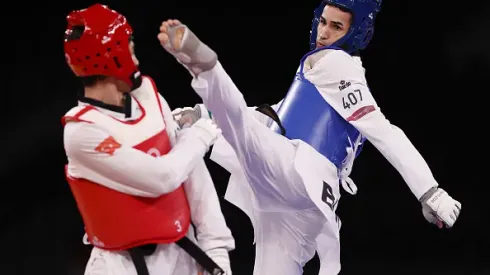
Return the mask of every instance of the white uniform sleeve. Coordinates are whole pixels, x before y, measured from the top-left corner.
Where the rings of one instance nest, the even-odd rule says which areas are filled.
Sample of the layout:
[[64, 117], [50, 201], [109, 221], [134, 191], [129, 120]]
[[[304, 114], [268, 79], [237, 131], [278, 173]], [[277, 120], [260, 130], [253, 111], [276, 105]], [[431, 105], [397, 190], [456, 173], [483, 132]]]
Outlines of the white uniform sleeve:
[[[227, 226], [225, 219], [222, 213], [216, 190], [211, 176], [206, 166], [203, 158], [200, 158], [194, 168], [190, 173], [188, 179], [184, 184], [191, 211], [191, 218], [193, 223], [196, 228], [196, 235], [200, 248], [206, 251], [221, 248], [228, 252], [235, 248], [235, 242], [230, 230]], [[163, 97], [159, 95], [160, 102], [162, 103], [162, 110], [163, 114], [166, 119], [167, 129], [172, 140], [178, 127], [177, 123], [173, 119], [170, 108]]]
[[[92, 124], [84, 122], [70, 122], [65, 125], [64, 134], [64, 144], [66, 153], [69, 160], [68, 171], [71, 176], [87, 179], [120, 192], [133, 195], [147, 197], [156, 197], [171, 192], [180, 186], [187, 178], [189, 174], [205, 153], [206, 147], [192, 135], [181, 134], [175, 145], [169, 153], [163, 156], [156, 158], [138, 150], [120, 143], [104, 130]], [[113, 150], [95, 150], [102, 144], [113, 147]]]
[[362, 66], [356, 63], [354, 59], [342, 51], [332, 51], [327, 54], [316, 63], [311, 70], [305, 73], [305, 77], [316, 86], [327, 102], [345, 119], [358, 129], [362, 135], [368, 139], [399, 172], [418, 200], [429, 190], [438, 185], [431, 172], [426, 162], [401, 129], [391, 124], [385, 117], [376, 103], [367, 85]]
[[216, 190], [210, 174], [205, 164], [204, 160], [200, 160], [193, 171], [191, 172], [189, 180], [184, 184], [191, 209], [192, 221], [196, 228], [197, 239], [200, 247], [205, 251], [217, 248], [224, 248], [229, 251], [234, 249], [235, 246], [234, 239], [222, 213]]

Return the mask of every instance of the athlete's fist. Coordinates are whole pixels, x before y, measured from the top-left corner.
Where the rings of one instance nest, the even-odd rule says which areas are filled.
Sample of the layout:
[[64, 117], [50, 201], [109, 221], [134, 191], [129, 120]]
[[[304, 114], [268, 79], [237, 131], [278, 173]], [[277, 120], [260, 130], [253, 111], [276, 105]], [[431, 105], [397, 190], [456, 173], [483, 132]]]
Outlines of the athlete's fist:
[[201, 118], [191, 126], [189, 130], [195, 131], [200, 140], [204, 143], [208, 151], [210, 146], [212, 146], [218, 137], [221, 136], [221, 130], [217, 126], [211, 119]]
[[178, 108], [172, 111], [172, 115], [174, 116], [174, 119], [177, 123], [181, 129], [183, 129], [192, 126], [195, 122], [201, 118], [206, 118], [210, 119], [211, 117], [210, 113], [209, 112], [206, 107], [202, 104], [197, 104], [192, 108], [190, 107]]
[[448, 228], [452, 227], [458, 218], [461, 210], [461, 203], [453, 199], [447, 192], [440, 188], [438, 188], [428, 199], [422, 202], [422, 208], [424, 217], [430, 222], [436, 224], [441, 229], [444, 225]]

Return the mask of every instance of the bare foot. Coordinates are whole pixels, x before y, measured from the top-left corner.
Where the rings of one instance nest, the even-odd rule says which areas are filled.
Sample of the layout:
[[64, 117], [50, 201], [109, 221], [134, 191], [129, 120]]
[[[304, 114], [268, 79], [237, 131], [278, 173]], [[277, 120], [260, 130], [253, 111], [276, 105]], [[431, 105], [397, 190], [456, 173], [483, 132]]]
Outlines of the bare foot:
[[[172, 19], [162, 22], [160, 28], [160, 32], [157, 37], [164, 49], [171, 54], [185, 67], [195, 76], [204, 71], [212, 69], [217, 62], [217, 54], [205, 44], [201, 42], [195, 34], [178, 20]], [[184, 39], [184, 34], [185, 36], [185, 42]]]
[[[181, 45], [182, 41], [185, 31], [185, 26], [178, 20], [174, 19], [170, 19], [163, 22], [160, 27], [160, 32], [157, 37], [163, 47], [171, 52], [175, 52], [180, 50]], [[171, 30], [172, 27], [179, 26], [177, 25], [182, 25], [182, 27], [175, 30]], [[176, 32], [173, 35], [169, 32], [174, 31]], [[169, 41], [171, 36], [173, 41]]]

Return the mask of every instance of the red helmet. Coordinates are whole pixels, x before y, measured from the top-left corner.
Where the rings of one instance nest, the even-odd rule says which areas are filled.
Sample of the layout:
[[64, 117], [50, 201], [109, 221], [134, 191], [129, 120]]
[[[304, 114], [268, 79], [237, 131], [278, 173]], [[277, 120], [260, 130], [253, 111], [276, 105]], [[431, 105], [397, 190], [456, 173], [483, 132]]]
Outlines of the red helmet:
[[124, 81], [133, 89], [136, 85], [137, 81], [140, 81], [140, 73], [138, 67], [134, 62], [129, 48], [129, 44], [133, 31], [131, 27], [124, 16], [111, 9], [104, 5], [96, 4], [85, 9], [74, 11], [70, 13], [67, 17], [68, 26], [65, 32], [64, 49], [66, 59], [75, 75], [82, 77], [96, 75], [112, 76]]

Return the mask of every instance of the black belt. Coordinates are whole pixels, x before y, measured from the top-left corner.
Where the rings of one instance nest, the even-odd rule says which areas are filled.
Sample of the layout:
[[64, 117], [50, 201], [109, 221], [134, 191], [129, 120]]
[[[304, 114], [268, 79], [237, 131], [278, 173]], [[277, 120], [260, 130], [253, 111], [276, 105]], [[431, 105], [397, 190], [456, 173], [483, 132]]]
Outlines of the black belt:
[[256, 108], [256, 111], [260, 112], [265, 115], [269, 117], [275, 121], [278, 125], [281, 131], [281, 135], [285, 136], [286, 134], [286, 130], [283, 126], [277, 113], [270, 105], [266, 104], [262, 104]]
[[[223, 275], [224, 273], [223, 269], [218, 266], [208, 255], [193, 242], [186, 237], [185, 237], [176, 242], [177, 245], [185, 251], [202, 267], [211, 275]], [[130, 254], [138, 275], [149, 275], [148, 268], [144, 259], [144, 256], [148, 256], [152, 254], [156, 248], [156, 245], [146, 245], [143, 246], [132, 248], [128, 250]]]

